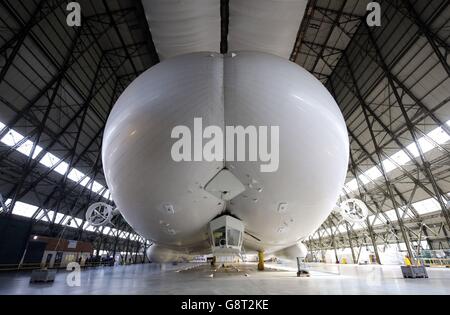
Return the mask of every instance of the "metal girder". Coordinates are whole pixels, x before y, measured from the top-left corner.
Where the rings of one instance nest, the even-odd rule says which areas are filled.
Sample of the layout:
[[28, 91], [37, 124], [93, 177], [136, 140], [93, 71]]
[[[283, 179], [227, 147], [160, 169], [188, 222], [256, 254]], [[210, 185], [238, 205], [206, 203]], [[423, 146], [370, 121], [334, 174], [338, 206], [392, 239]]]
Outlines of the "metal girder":
[[347, 222], [346, 221], [346, 226], [348, 241], [349, 239], [349, 244], [351, 251], [353, 262], [355, 264], [359, 263], [358, 262], [358, 259], [356, 258], [353, 245], [352, 240], [350, 229], [349, 223]]
[[[414, 183], [419, 186], [427, 192], [432, 196], [432, 193], [423, 185], [418, 181], [407, 171], [400, 166], [394, 161], [386, 154], [385, 154], [380, 150], [381, 154], [383, 154], [401, 169], [403, 173], [413, 180]], [[377, 162], [373, 159], [371, 154], [366, 150], [364, 146], [352, 132], [353, 131], [349, 130], [348, 131], [351, 137], [358, 145], [365, 154], [365, 157], [369, 158], [374, 165], [377, 165]], [[385, 196], [389, 198], [389, 195], [385, 191], [385, 190], [372, 180], [370, 180]], [[373, 117], [377, 118], [377, 117], [364, 102], [359, 105], [364, 107], [365, 109], [370, 112]], [[356, 165], [355, 161], [351, 152], [350, 151], [351, 163], [354, 170], [359, 169]], [[402, 200], [404, 202], [408, 205], [402, 195], [399, 191], [395, 189], [397, 194]], [[356, 175], [356, 171], [354, 171], [354, 176], [356, 180], [360, 183], [359, 177]], [[409, 207], [417, 217], [417, 213], [412, 206]], [[358, 187], [362, 187], [366, 190], [366, 194], [368, 193], [366, 189], [362, 183]], [[414, 162], [415, 160], [411, 155], [410, 157]], [[361, 175], [364, 172], [360, 171]], [[376, 204], [376, 201], [372, 201]], [[369, 207], [369, 210], [373, 211]], [[406, 149], [404, 150], [409, 153]], [[418, 168], [420, 166], [417, 164]], [[386, 221], [388, 219], [385, 217]], [[334, 93], [332, 88], [333, 95]]]
[[[64, 26], [64, 22], [60, 22], [62, 27], [58, 29], [58, 23], [39, 23], [50, 18], [65, 21], [64, 1], [43, 0], [29, 10], [21, 4], [14, 6], [1, 2], [11, 19], [0, 19], [12, 37], [4, 39], [0, 52], [5, 61], [0, 69], [2, 89], [10, 89], [28, 102], [19, 107], [8, 99], [7, 94], [1, 96], [0, 100], [13, 114], [0, 134], [0, 139], [11, 129], [17, 130], [24, 135], [22, 140], [0, 153], [0, 163], [8, 167], [7, 173], [11, 180], [2, 176], [2, 182], [15, 184], [7, 195], [13, 199], [9, 212], [13, 212], [15, 201], [34, 196], [40, 204], [33, 217], [33, 226], [42, 225], [41, 214], [49, 220], [48, 233], [62, 229], [55, 222], [57, 212], [63, 214], [62, 221], [69, 216], [79, 217], [92, 200], [102, 200], [102, 191], [98, 196], [90, 188], [96, 179], [102, 181], [101, 150], [101, 137], [108, 114], [118, 96], [135, 77], [159, 61], [140, 0], [133, 0], [131, 7], [110, 10], [106, 1], [91, 10], [89, 2], [83, 8], [82, 26], [72, 29]], [[47, 66], [47, 73], [41, 75], [38, 71], [32, 84], [37, 93], [25, 93], [4, 80], [10, 80], [8, 74], [12, 68], [23, 76], [27, 77], [19, 61], [34, 72], [39, 66]], [[37, 144], [42, 151], [33, 159], [33, 152], [26, 158], [25, 164], [17, 157], [16, 150], [27, 141], [33, 141], [32, 151], [37, 151]], [[46, 152], [57, 153], [59, 162], [43, 171], [39, 161]], [[75, 167], [83, 170], [85, 177], [76, 183], [68, 181], [68, 175]], [[139, 27], [141, 41], [137, 42], [132, 38], [125, 38], [123, 31], [127, 28], [135, 33]], [[66, 173], [59, 178], [53, 171], [65, 161], [69, 164]], [[67, 45], [62, 45], [61, 50], [55, 44], [62, 29]], [[125, 230], [132, 230], [119, 215], [114, 221]], [[32, 54], [33, 62], [22, 59], [24, 50]], [[79, 238], [93, 233], [79, 230]], [[90, 179], [87, 185], [79, 185], [88, 175]], [[56, 37], [48, 37], [47, 31], [54, 32]], [[60, 113], [64, 119], [59, 121], [55, 113]], [[132, 19], [137, 21], [137, 26], [129, 24]], [[58, 58], [59, 54], [66, 54], [66, 58]], [[49, 211], [54, 211], [53, 217], [49, 218]], [[93, 154], [97, 153], [94, 161]]]
[[294, 62], [296, 61], [303, 41], [305, 36], [305, 33], [307, 30], [312, 17], [313, 17], [316, 6], [317, 0], [308, 0], [304, 16], [303, 17], [302, 22], [299, 28], [294, 45], [290, 58], [291, 61]]
[[362, 107], [364, 116], [373, 144], [375, 148], [375, 152], [379, 162], [378, 167], [381, 170], [389, 196], [393, 205], [400, 226], [403, 239], [406, 245], [409, 256], [412, 262], [414, 262], [414, 258], [408, 234], [407, 234], [399, 211], [397, 202], [394, 195], [392, 188], [392, 184], [390, 181], [384, 166], [382, 162], [380, 151], [377, 140], [372, 128], [366, 108], [367, 106], [361, 94], [352, 70], [346, 53], [344, 51], [344, 56], [345, 60], [348, 65], [348, 69], [353, 82], [356, 93], [359, 100], [360, 104], [365, 104]]
[[[32, 170], [38, 165], [38, 161], [43, 157], [43, 154], [48, 151], [56, 144], [58, 139], [65, 134], [66, 130], [74, 123], [79, 116], [86, 112], [86, 109], [91, 106], [91, 101], [93, 97], [97, 93], [92, 93], [87, 98], [85, 102], [78, 110], [75, 114], [63, 128], [51, 143], [44, 148], [39, 155], [37, 155], [33, 164], [31, 165], [28, 174]], [[40, 181], [46, 178], [47, 175], [51, 174], [54, 169], [71, 154], [66, 154], [66, 156], [60, 160], [61, 161], [57, 164], [37, 180], [32, 183], [31, 187], [35, 186]], [[19, 196], [19, 198], [23, 197], [29, 190], [27, 190]], [[97, 89], [100, 90], [107, 81], [107, 80]], [[118, 65], [119, 69], [123, 64], [123, 61], [122, 63]], [[70, 149], [69, 153], [73, 151]], [[110, 108], [113, 106], [111, 104]], [[80, 131], [82, 129], [77, 129]]]
[[[3, 44], [0, 48], [0, 54], [4, 53], [13, 46], [16, 47], [15, 43], [20, 42], [20, 46], [28, 33], [28, 31], [38, 23], [43, 20], [64, 2], [64, 0], [54, 1], [50, 3], [46, 0], [41, 0], [37, 5], [38, 10], [37, 10], [32, 14], [30, 19], [27, 23], [25, 27], [21, 28], [19, 32], [16, 33]], [[11, 13], [10, 4], [5, 1], [0, 1], [0, 6], [7, 10]], [[47, 11], [46, 13], [43, 7], [44, 3], [47, 7]]]
[[225, 55], [228, 51], [228, 39], [229, 17], [229, 0], [220, 0], [220, 5], [221, 27], [221, 34], [220, 49], [220, 53]]
[[[381, 264], [380, 256], [379, 256], [375, 233], [374, 233], [372, 225], [370, 222], [369, 218], [367, 216], [366, 220], [366, 224], [369, 235], [374, 249], [374, 253], [378, 264]], [[356, 172], [356, 166], [354, 163], [353, 155], [350, 153], [352, 168], [351, 166], [354, 175], [358, 183], [358, 187], [359, 195], [361, 200], [364, 200], [363, 195], [361, 191], [361, 188], [365, 186], [362, 184], [360, 179]], [[372, 200], [377, 208], [377, 212], [374, 214], [376, 215], [381, 212], [381, 208], [373, 198], [371, 195]]]
[[[439, 48], [436, 44], [435, 39], [437, 36], [430, 31], [426, 24], [422, 21], [412, 5], [409, 0], [402, 0], [407, 9], [416, 25], [419, 27], [420, 31], [424, 34], [434, 51], [436, 55], [440, 61], [442, 66], [450, 77], [450, 67], [448, 63], [446, 58], [439, 49]], [[444, 43], [445, 47], [449, 47]], [[448, 7], [448, 1], [446, 5]]]
[[[36, 22], [37, 17], [40, 12], [45, 0], [40, 0], [35, 10], [30, 19], [24, 26], [18, 34], [14, 36], [11, 40], [12, 43], [15, 43], [11, 53], [7, 58], [5, 63], [2, 68], [0, 72], [0, 84], [3, 80], [3, 79], [9, 68], [13, 63], [14, 58], [16, 57], [17, 53], [22, 45], [29, 31]], [[0, 48], [0, 52], [7, 49], [9, 42]], [[8, 11], [9, 7], [3, 3], [1, 3]]]
[[[415, 127], [412, 123], [409, 117], [402, 100], [397, 90], [393, 80], [392, 75], [388, 67], [384, 61], [380, 50], [375, 40], [369, 27], [367, 27], [368, 32], [370, 40], [374, 48], [379, 59], [384, 72], [390, 84], [407, 126], [413, 140], [416, 145], [422, 164], [422, 168], [428, 179], [431, 183], [434, 191], [434, 195], [438, 201], [441, 207], [441, 210], [443, 214], [448, 226], [450, 226], [450, 214], [448, 213], [448, 209], [446, 209], [446, 205], [442, 196], [442, 190], [438, 186], [430, 168], [429, 163], [425, 157], [417, 136], [415, 131]], [[414, 159], [410, 159], [414, 161]]]
[[145, 11], [141, 0], [135, 0], [135, 2], [136, 12], [139, 24], [144, 33], [144, 39], [147, 44], [147, 50], [148, 50], [151, 61], [150, 61], [152, 65], [154, 65], [160, 62], [160, 59], [155, 47], [145, 13]]
[[[343, 9], [336, 10], [328, 8], [320, 7], [318, 7], [315, 9], [323, 14], [330, 15], [339, 15], [356, 20], [360, 20], [366, 16], [364, 15], [359, 15], [354, 13], [350, 13], [343, 11]], [[330, 21], [333, 21], [333, 18], [330, 17]]]
[[[337, 12], [330, 29], [325, 39], [324, 43], [327, 44], [331, 36], [343, 13], [343, 11], [347, 3], [347, 0], [343, 0], [339, 8], [338, 12]], [[311, 69], [314, 71], [320, 59], [323, 58], [323, 54], [325, 50], [325, 45], [322, 45], [316, 59], [315, 60]]]
[[[39, 92], [24, 108], [19, 111], [17, 111], [17, 115], [15, 117], [5, 124], [6, 126], [0, 133], [0, 138], [4, 136], [8, 132], [8, 128], [12, 128], [18, 121], [27, 115], [39, 99], [40, 100], [47, 92], [47, 91], [53, 87], [55, 83], [62, 79], [66, 75], [66, 71], [68, 71], [84, 53], [86, 53], [92, 45], [98, 44], [98, 39], [94, 35], [92, 39], [86, 49], [82, 50], [78, 56], [70, 55], [70, 62], [65, 63], [50, 81]], [[77, 37], [82, 35], [82, 29], [88, 27], [88, 23], [85, 23], [77, 32]], [[41, 125], [39, 120], [38, 125]], [[103, 33], [106, 34], [107, 30]]]
[[138, 74], [137, 69], [135, 64], [129, 53], [127, 46], [124, 41], [123, 37], [119, 29], [118, 28], [117, 24], [114, 19], [114, 17], [108, 5], [106, 0], [103, 0], [103, 4], [109, 17], [116, 34], [117, 35], [122, 46], [131, 65], [136, 76], [137, 78]]
[[[436, 116], [428, 107], [424, 105], [422, 101], [418, 99], [418, 97], [409, 89], [393, 74], [391, 74], [391, 77], [394, 82], [407, 93], [407, 95], [415, 101], [415, 102], [426, 115], [430, 117], [435, 121], [437, 125], [444, 129], [450, 135], [450, 127], [449, 127], [439, 119]], [[364, 46], [359, 43], [357, 39], [352, 40], [352, 44], [356, 45], [361, 51], [367, 51], [367, 47]], [[382, 66], [380, 62], [383, 59], [375, 58], [370, 54], [366, 54], [366, 57], [371, 59], [373, 61]], [[392, 69], [398, 61], [399, 57], [398, 57], [388, 66]], [[406, 53], [409, 49], [413, 44], [415, 40], [412, 40], [405, 50]], [[370, 29], [364, 21], [361, 21], [361, 27], [365, 27], [366, 29]], [[378, 85], [382, 78], [380, 78], [377, 82], [373, 84], [374, 86]], [[431, 23], [438, 16], [434, 16], [434, 18], [429, 22]], [[343, 31], [345, 30], [341, 26], [337, 26]], [[401, 53], [400, 56], [404, 56]], [[334, 71], [333, 74], [337, 74]]]
[[[71, 194], [80, 184], [86, 177], [90, 176], [90, 180], [86, 184], [75, 199], [68, 213], [69, 215], [76, 216], [78, 215], [80, 211], [87, 209], [88, 206], [92, 197], [92, 191], [87, 189], [87, 188], [92, 186], [100, 167], [98, 164], [100, 159], [101, 153], [100, 144], [97, 150], [97, 157], [96, 161], [92, 166], [90, 172], [86, 173], [85, 177], [81, 178], [69, 191], [65, 191], [64, 189], [60, 189], [59, 184], [55, 185], [55, 186], [51, 194], [49, 194], [43, 204], [44, 206], [49, 207], [48, 203], [54, 194], [59, 191], [61, 196], [66, 196]], [[98, 132], [92, 139], [90, 143], [86, 147], [83, 152], [80, 153], [77, 158], [73, 165], [76, 165], [83, 155], [90, 150], [91, 146], [97, 141], [102, 134], [104, 127], [98, 131]], [[87, 190], [88, 198], [87, 202], [82, 204], [79, 209], [75, 211], [75, 207], [81, 197]], [[33, 216], [34, 218], [42, 208], [40, 206]], [[101, 201], [101, 196], [99, 195], [96, 201]], [[69, 167], [66, 174], [68, 174], [72, 168]], [[114, 92], [117, 88], [117, 81], [115, 85]], [[112, 108], [112, 100], [111, 102], [110, 111]], [[91, 177], [91, 171], [94, 174]], [[81, 229], [80, 236], [81, 238], [82, 231]], [[84, 223], [84, 216], [83, 221]]]
[[[63, 76], [58, 76], [54, 87], [52, 87], [53, 91], [48, 103], [44, 116], [38, 129], [37, 135], [29, 155], [20, 180], [18, 184], [15, 186], [13, 195], [12, 196], [12, 200], [10, 206], [10, 212], [12, 212], [16, 203], [18, 195], [27, 176], [30, 171], [30, 167], [32, 164], [34, 154], [37, 146], [40, 141], [43, 129], [43, 125], [44, 127], [51, 110], [61, 84]], [[66, 68], [70, 60], [79, 38], [80, 32], [77, 32], [75, 37], [67, 54], [64, 62], [62, 68]]]
[[[413, 158], [407, 149], [399, 142], [396, 136], [389, 133], [394, 141], [402, 148], [404, 149], [405, 153], [407, 153], [412, 161], [419, 167], [422, 169], [422, 167], [415, 161], [414, 156]], [[429, 191], [426, 187], [419, 182], [407, 172], [402, 168], [402, 172], [403, 170], [415, 183], [419, 185], [426, 191], [428, 191], [431, 196], [434, 196], [434, 194]], [[372, 112], [371, 113], [376, 120], [382, 125], [386, 132], [388, 130], [386, 126], [384, 126], [380, 119]], [[344, 82], [346, 80], [342, 80], [342, 78], [340, 79]], [[372, 156], [371, 155], [367, 153], [368, 156]], [[368, 111], [369, 110], [371, 109], [367, 107]], [[389, 158], [387, 155], [386, 156]]]
[[[71, 152], [71, 156], [69, 161], [67, 170], [64, 175], [57, 187], [62, 192], [64, 192], [66, 185], [69, 173], [73, 169], [75, 157], [76, 157], [76, 153], [79, 143], [80, 136], [83, 129], [88, 108], [85, 103], [83, 112], [81, 115], [81, 120], [79, 124], [78, 129], [73, 145]], [[91, 84], [91, 87], [88, 96], [88, 100], [93, 95], [99, 74], [101, 69], [101, 65], [104, 59], [104, 55], [102, 55], [99, 62], [98, 66]], [[59, 197], [56, 204], [54, 212], [54, 217], [52, 221], [52, 225], [54, 225], [54, 221], [56, 217], [56, 213], [60, 212], [60, 208], [61, 202], [64, 197], [63, 193], [60, 193]], [[100, 156], [98, 156], [94, 166], [100, 161]]]

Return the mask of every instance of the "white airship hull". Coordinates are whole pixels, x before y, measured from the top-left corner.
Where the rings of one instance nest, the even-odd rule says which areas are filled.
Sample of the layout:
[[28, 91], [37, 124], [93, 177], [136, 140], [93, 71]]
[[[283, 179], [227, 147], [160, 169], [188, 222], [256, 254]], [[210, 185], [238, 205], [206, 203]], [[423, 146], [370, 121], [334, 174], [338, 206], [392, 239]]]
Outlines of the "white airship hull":
[[[105, 176], [114, 201], [129, 224], [144, 237], [173, 252], [198, 253], [210, 250], [208, 238], [208, 222], [226, 210], [243, 221], [247, 232], [244, 242], [245, 250], [263, 250], [271, 252], [292, 246], [318, 228], [333, 208], [344, 182], [347, 169], [349, 146], [345, 123], [337, 105], [325, 87], [305, 70], [293, 63], [275, 56], [253, 52], [239, 52], [225, 56], [214, 53], [198, 53], [180, 56], [164, 61], [145, 72], [128, 87], [116, 103], [106, 125], [102, 154]], [[261, 172], [261, 162], [239, 161], [213, 161], [175, 162], [171, 155], [172, 146], [176, 140], [171, 138], [173, 127], [184, 125], [194, 131], [194, 118], [202, 118], [203, 126], [279, 126], [279, 166], [276, 172]], [[247, 189], [228, 203], [205, 190], [205, 185], [224, 168], [228, 169]]]

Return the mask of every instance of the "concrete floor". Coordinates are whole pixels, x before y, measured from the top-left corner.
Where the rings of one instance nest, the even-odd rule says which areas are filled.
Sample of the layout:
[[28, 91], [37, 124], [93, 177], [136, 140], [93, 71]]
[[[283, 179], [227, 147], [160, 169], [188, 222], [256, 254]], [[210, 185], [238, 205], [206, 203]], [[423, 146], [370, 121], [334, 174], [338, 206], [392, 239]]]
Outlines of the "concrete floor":
[[[59, 271], [53, 284], [29, 284], [29, 273], [0, 273], [0, 294], [158, 294], [223, 294], [227, 295], [266, 294], [450, 294], [450, 269], [428, 269], [429, 279], [403, 279], [399, 266], [370, 266], [310, 264], [309, 269], [311, 273], [311, 278], [298, 278], [295, 274], [295, 268], [291, 265], [266, 265], [267, 271], [257, 273], [255, 264], [240, 265], [235, 268], [220, 269], [215, 271], [209, 265], [166, 265], [146, 264], [128, 266], [106, 267], [81, 271], [81, 287], [69, 287], [66, 283], [67, 272]], [[278, 270], [270, 269], [275, 266]]]

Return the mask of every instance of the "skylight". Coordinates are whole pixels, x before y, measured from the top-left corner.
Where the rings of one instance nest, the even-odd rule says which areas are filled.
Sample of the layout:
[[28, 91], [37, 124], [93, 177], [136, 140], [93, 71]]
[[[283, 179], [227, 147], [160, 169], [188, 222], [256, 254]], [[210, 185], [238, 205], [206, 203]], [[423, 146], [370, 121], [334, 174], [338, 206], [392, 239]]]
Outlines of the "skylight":
[[[24, 217], [31, 218], [36, 211], [38, 210], [38, 206], [31, 205], [23, 202], [17, 201], [13, 210], [13, 214]], [[83, 219], [77, 218], [60, 213], [56, 213], [55, 223], [62, 226], [69, 226], [73, 228], [79, 228], [83, 223]], [[143, 238], [137, 234], [134, 234], [106, 226], [105, 226], [102, 233], [107, 236], [111, 232], [113, 232], [109, 235], [116, 236], [118, 232], [120, 234], [119, 238], [126, 239], [129, 235], [131, 240], [138, 240], [144, 242]], [[49, 218], [52, 221], [55, 214], [55, 211], [48, 211], [47, 215], [43, 215], [40, 219], [40, 215], [44, 214], [46, 210], [42, 209], [41, 210], [36, 218], [44, 222], [49, 222]], [[92, 232], [96, 232], [96, 228], [86, 223], [84, 223], [83, 230]], [[6, 205], [9, 205], [11, 203], [11, 199], [6, 200]], [[70, 225], [68, 224], [70, 221]]]
[[437, 211], [440, 211], [441, 209], [439, 202], [435, 199], [434, 198], [430, 198], [430, 199], [423, 200], [412, 204], [412, 205], [416, 211], [420, 214], [425, 214]]
[[377, 167], [376, 168], [375, 166], [371, 168], [364, 173], [367, 176], [371, 179], [374, 180], [382, 176], [382, 174]]
[[[436, 143], [440, 145], [449, 141], [450, 137], [440, 126], [427, 133], [427, 137], [426, 137], [424, 136], [418, 139], [418, 143], [420, 146], [423, 153], [426, 153], [435, 148], [435, 145], [426, 138], [428, 137], [429, 138]], [[400, 166], [404, 165], [411, 161], [411, 160], [405, 152], [404, 150], [400, 150], [389, 157], [392, 161], [388, 159], [383, 160], [382, 163], [386, 173], [388, 173], [398, 168], [395, 164], [396, 163]], [[364, 186], [371, 181], [374, 181], [382, 176], [378, 166], [374, 166], [358, 176], [358, 177]], [[358, 183], [356, 179], [352, 179], [344, 185], [344, 190], [340, 196], [345, 196], [346, 193], [355, 192], [358, 188]], [[417, 157], [420, 155], [415, 142], [414, 142], [405, 147], [410, 152], [412, 156]], [[450, 126], [450, 119], [445, 123]]]
[[346, 227], [345, 227], [342, 225], [341, 224], [338, 228], [339, 233], [343, 233], [347, 231]]
[[[427, 134], [428, 136], [429, 137], [438, 144], [443, 144], [450, 140], [450, 136], [440, 127], [438, 127]], [[450, 119], [446, 124], [450, 126]]]
[[[39, 161], [40, 164], [52, 169], [56, 164], [54, 171], [64, 176], [67, 172], [69, 168], [69, 164], [63, 161], [50, 152], [46, 152]], [[12, 129], [7, 132], [0, 141], [7, 146], [12, 147], [18, 144], [19, 142], [24, 140], [24, 136]], [[88, 184], [91, 179], [79, 170], [72, 168], [68, 175], [69, 179], [75, 182], [79, 182], [81, 179], [80, 185], [85, 186]], [[101, 195], [106, 199], [111, 201], [112, 200], [108, 190], [102, 185], [95, 180], [89, 189], [97, 194]], [[28, 157], [30, 156], [34, 142], [27, 140], [15, 150]], [[37, 145], [32, 158], [34, 159], [42, 152], [43, 148]], [[0, 132], [7, 126], [0, 121]], [[106, 196], [104, 193], [105, 189], [108, 193]]]
[[402, 166], [409, 162], [410, 160], [410, 159], [406, 153], [405, 154], [404, 150], [401, 150], [391, 156], [390, 157], [392, 160], [400, 166]]
[[[439, 202], [434, 198], [429, 198], [413, 203], [412, 206], [417, 212], [417, 213], [421, 215], [439, 211], [441, 210]], [[384, 224], [386, 220], [383, 218], [383, 214], [388, 217], [391, 222], [398, 222], [396, 214], [394, 209], [389, 209], [391, 210], [384, 211], [382, 215], [381, 212], [373, 224], [374, 226]], [[408, 213], [405, 216], [405, 218], [411, 217], [412, 219], [413, 215], [410, 209], [405, 207], [399, 207], [399, 213], [402, 217], [406, 208]], [[363, 224], [359, 223], [355, 223], [353, 226], [353, 230], [359, 230], [365, 228]], [[342, 233], [346, 232], [346, 229], [340, 226], [337, 233]], [[374, 219], [374, 215], [370, 215], [368, 218], [371, 225]], [[315, 233], [312, 239], [318, 239]], [[326, 231], [330, 232], [331, 230], [327, 227]], [[323, 237], [329, 236], [328, 234], [324, 234]]]
[[111, 228], [107, 226], [106, 225], [103, 229], [102, 234], [106, 235], [110, 233], [109, 232], [111, 231]]
[[[14, 209], [14, 214], [22, 216], [29, 218], [31, 218], [38, 208], [38, 207], [25, 203], [18, 201], [17, 201], [15, 206]], [[8, 199], [7, 202], [5, 203], [8, 203]]]
[[391, 222], [393, 222], [397, 221], [397, 217], [394, 209], [390, 209], [392, 210], [385, 211], [384, 214], [385, 215], [388, 217]]

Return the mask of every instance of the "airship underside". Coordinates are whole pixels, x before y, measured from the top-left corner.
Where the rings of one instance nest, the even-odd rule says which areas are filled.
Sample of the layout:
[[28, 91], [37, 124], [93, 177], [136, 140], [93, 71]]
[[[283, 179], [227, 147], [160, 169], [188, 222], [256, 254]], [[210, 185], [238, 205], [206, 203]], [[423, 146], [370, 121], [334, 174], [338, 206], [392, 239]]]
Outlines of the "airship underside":
[[[238, 237], [246, 251], [253, 250], [272, 252], [291, 247], [314, 231], [326, 218], [335, 204], [346, 175], [349, 146], [345, 123], [337, 104], [324, 86], [303, 68], [284, 59], [268, 54], [252, 52], [238, 52], [225, 55], [205, 52], [185, 55], [166, 60], [143, 73], [125, 91], [118, 100], [108, 120], [104, 134], [102, 158], [106, 179], [114, 201], [129, 224], [139, 233], [156, 244], [153, 250], [167, 255], [154, 255], [155, 259], [167, 260], [179, 253], [208, 253], [214, 246], [214, 232], [208, 224], [225, 214], [243, 223], [244, 233]], [[239, 139], [230, 144], [226, 128], [238, 128], [245, 133], [245, 152], [239, 152]]]

